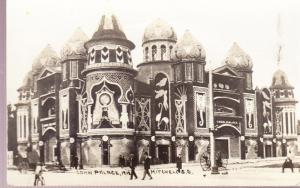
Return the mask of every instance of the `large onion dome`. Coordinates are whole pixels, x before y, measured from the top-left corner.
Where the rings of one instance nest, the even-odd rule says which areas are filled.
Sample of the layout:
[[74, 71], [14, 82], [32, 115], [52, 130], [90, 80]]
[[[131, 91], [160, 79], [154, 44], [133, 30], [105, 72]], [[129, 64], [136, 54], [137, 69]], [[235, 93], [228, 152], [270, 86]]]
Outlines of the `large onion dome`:
[[101, 17], [101, 21], [97, 31], [95, 32], [90, 40], [85, 43], [85, 47], [88, 48], [93, 45], [93, 43], [101, 41], [112, 41], [114, 40], [122, 43], [123, 41], [125, 44], [125, 46], [127, 46], [131, 49], [133, 49], [135, 46], [131, 41], [127, 40], [126, 36], [120, 24], [120, 23], [115, 15], [111, 13], [106, 13]]
[[177, 61], [198, 61], [205, 60], [206, 56], [205, 50], [198, 40], [188, 31], [186, 31], [183, 36], [179, 40], [176, 44], [173, 51], [172, 56], [172, 60]]
[[84, 43], [88, 40], [88, 38], [85, 33], [80, 29], [82, 28], [77, 28], [73, 34], [70, 38], [64, 45], [61, 51], [61, 54], [62, 60], [71, 59], [86, 58], [86, 51], [84, 47]]
[[32, 73], [35, 74], [40, 72], [42, 68], [46, 67], [55, 68], [59, 66], [60, 66], [58, 62], [59, 62], [59, 58], [57, 54], [49, 44], [40, 52], [40, 53], [36, 59], [34, 61], [32, 65]]
[[168, 24], [162, 20], [160, 19], [158, 19], [156, 20], [147, 26], [144, 32], [143, 41], [143, 43], [158, 40], [166, 40], [175, 42], [177, 41], [177, 37], [175, 32], [173, 28]]
[[239, 46], [236, 42], [234, 42], [228, 53], [228, 55], [226, 59], [225, 60], [225, 64], [235, 69], [243, 71], [251, 71], [253, 66], [252, 60], [250, 56], [242, 49]]
[[286, 73], [280, 69], [278, 69], [273, 75], [271, 88], [274, 89], [291, 89], [294, 87], [289, 83], [288, 78]]

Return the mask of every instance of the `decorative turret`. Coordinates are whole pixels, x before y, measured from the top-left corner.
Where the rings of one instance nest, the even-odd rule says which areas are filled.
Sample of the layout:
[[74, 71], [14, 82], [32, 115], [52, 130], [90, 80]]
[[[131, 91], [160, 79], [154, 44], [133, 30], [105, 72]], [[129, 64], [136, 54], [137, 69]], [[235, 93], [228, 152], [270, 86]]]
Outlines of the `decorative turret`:
[[143, 38], [142, 45], [144, 54], [143, 57], [143, 62], [150, 62], [169, 61], [170, 59], [171, 53], [175, 44], [177, 40], [177, 37], [175, 32], [173, 28], [168, 24], [162, 20], [161, 19], [157, 19], [146, 27]]
[[251, 57], [242, 49], [239, 46], [236, 42], [234, 42], [228, 53], [228, 55], [225, 60], [225, 64], [229, 66], [235, 70], [242, 76], [245, 78], [245, 85], [247, 90], [252, 90], [252, 71], [253, 65]]
[[[281, 69], [279, 68], [274, 74], [272, 80], [272, 84], [270, 88], [274, 97], [275, 118], [276, 131], [276, 135], [280, 137], [283, 136], [284, 139], [295, 138], [296, 138], [297, 133], [296, 118], [295, 119], [296, 104], [297, 102], [294, 97], [293, 87], [288, 80], [287, 74]], [[288, 141], [288, 145], [292, 144], [291, 145], [292, 148], [293, 143]], [[292, 152], [294, 152], [294, 149], [291, 149]], [[286, 151], [285, 150], [284, 155], [286, 155]]]
[[64, 60], [77, 59], [86, 59], [86, 51], [84, 47], [84, 43], [88, 40], [88, 38], [84, 32], [78, 27], [70, 38], [64, 45], [61, 51], [61, 57], [64, 62]]
[[290, 100], [294, 101], [294, 95], [293, 91], [294, 87], [289, 83], [287, 75], [283, 70], [279, 69], [273, 74], [272, 83], [270, 89], [273, 90], [274, 95], [275, 93], [275, 98], [280, 100]]
[[288, 78], [286, 74], [283, 70], [279, 69], [273, 74], [273, 75], [271, 88], [274, 89], [294, 89], [294, 87], [289, 83]]
[[37, 83], [38, 75], [41, 73], [42, 69], [46, 67], [51, 69], [60, 70], [60, 64], [59, 62], [60, 60], [56, 52], [55, 52], [50, 44], [47, 44], [45, 48], [42, 50], [34, 61], [32, 65], [31, 75], [32, 75], [33, 92], [36, 92], [37, 90]]
[[59, 58], [56, 52], [55, 52], [50, 44], [46, 44], [48, 45], [42, 50], [38, 56], [34, 61], [32, 65], [32, 73], [34, 74], [38, 73], [45, 67], [56, 68], [60, 66], [59, 63]]
[[99, 28], [93, 35], [91, 39], [87, 41], [84, 45], [88, 53], [88, 63], [85, 71], [96, 69], [100, 67], [121, 67], [129, 69], [133, 69], [132, 66], [131, 50], [133, 50], [135, 46], [132, 42], [127, 39], [125, 33], [124, 33], [120, 24], [116, 16], [110, 13], [109, 13], [102, 16]]
[[242, 49], [240, 47], [236, 42], [234, 42], [228, 53], [228, 55], [226, 59], [225, 58], [225, 63], [238, 71], [252, 71], [252, 69], [253, 65], [252, 60], [248, 54]]
[[87, 123], [81, 125], [81, 131], [92, 131], [99, 128], [132, 128], [133, 117], [131, 112], [133, 101], [133, 89], [133, 81], [137, 72], [133, 68], [131, 53], [135, 46], [132, 42], [127, 39], [117, 18], [114, 14], [108, 13], [102, 16], [100, 24], [97, 31], [93, 35], [91, 39], [84, 44], [88, 54], [88, 60], [87, 65], [82, 72], [86, 78], [86, 94], [87, 114], [87, 118], [82, 121]]
[[200, 62], [205, 61], [206, 55], [204, 48], [202, 46], [192, 34], [187, 30], [184, 34], [182, 38], [178, 41], [171, 56], [172, 60], [177, 61], [183, 62], [184, 61], [196, 61]]
[[30, 99], [32, 84], [33, 84], [32, 81], [32, 71], [29, 71], [26, 75], [23, 80], [22, 85], [17, 91], [19, 92], [19, 102], [24, 102], [29, 100]]
[[61, 63], [62, 69], [62, 87], [74, 86], [79, 87], [79, 85], [78, 78], [82, 80], [81, 72], [84, 68], [86, 63], [86, 51], [84, 47], [84, 43], [88, 40], [88, 38], [84, 32], [79, 28], [78, 27], [70, 38], [64, 45], [61, 51], [61, 55], [62, 59]]
[[204, 74], [206, 53], [203, 47], [193, 35], [187, 30], [179, 41], [177, 42], [171, 55], [171, 59], [177, 64], [174, 64], [175, 77], [175, 81], [179, 82], [184, 81], [197, 81], [201, 83], [204, 83]]

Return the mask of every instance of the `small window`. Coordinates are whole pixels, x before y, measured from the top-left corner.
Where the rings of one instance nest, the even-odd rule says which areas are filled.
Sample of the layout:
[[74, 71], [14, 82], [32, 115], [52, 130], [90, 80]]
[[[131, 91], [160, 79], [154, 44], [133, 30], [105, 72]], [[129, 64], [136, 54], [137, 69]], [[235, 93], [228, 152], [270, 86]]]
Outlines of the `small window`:
[[109, 62], [116, 62], [116, 50], [112, 49], [110, 49], [109, 52]]
[[63, 75], [63, 80], [66, 80], [67, 78], [67, 64], [65, 62], [62, 64], [63, 68], [63, 72], [62, 77]]
[[67, 126], [64, 128], [68, 129], [68, 122], [69, 124], [68, 119], [68, 110], [66, 110], [65, 124]]
[[126, 51], [123, 51], [123, 55], [124, 63], [127, 64], [128, 64], [128, 55]]
[[26, 122], [27, 119], [25, 115], [24, 117], [24, 138], [26, 138], [27, 126], [27, 120]]
[[149, 59], [149, 48], [147, 46], [145, 49], [145, 61], [147, 62]]
[[96, 55], [95, 59], [95, 63], [101, 63], [101, 50], [96, 50], [96, 54], [95, 57]]
[[36, 122], [34, 117], [32, 121], [33, 121], [33, 132], [36, 133]]
[[76, 61], [71, 61], [71, 78], [77, 78], [78, 76], [78, 65]]
[[166, 50], [166, 46], [165, 45], [161, 45], [161, 59], [162, 61], [165, 60]]
[[20, 130], [19, 133], [19, 137], [22, 138], [22, 116], [19, 116], [19, 126]]
[[171, 46], [169, 47], [170, 55], [169, 53], [170, 57], [171, 59], [172, 49], [173, 51], [173, 46]]
[[157, 49], [156, 45], [153, 45], [152, 48], [152, 61], [155, 61], [157, 59], [155, 58], [157, 53]]
[[65, 127], [64, 118], [64, 111], [61, 112], [62, 116], [62, 122], [61, 120], [62, 124], [62, 129], [66, 128]]
[[279, 98], [280, 97], [280, 93], [277, 89], [275, 92], [276, 98]]

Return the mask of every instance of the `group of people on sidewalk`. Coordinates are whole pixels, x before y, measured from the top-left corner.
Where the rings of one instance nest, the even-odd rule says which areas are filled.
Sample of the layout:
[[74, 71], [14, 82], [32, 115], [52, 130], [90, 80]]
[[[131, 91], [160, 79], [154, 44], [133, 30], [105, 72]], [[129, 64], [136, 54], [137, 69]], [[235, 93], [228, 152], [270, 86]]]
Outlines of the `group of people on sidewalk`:
[[[144, 166], [144, 172], [142, 180], [145, 180], [146, 175], [148, 175], [150, 178], [150, 180], [153, 179], [149, 171], [151, 163], [151, 160], [147, 152], [145, 152], [144, 155], [144, 162], [143, 160]], [[133, 178], [134, 175], [135, 179], [139, 178], [138, 177], [135, 171], [136, 165], [137, 167], [137, 162], [135, 157], [134, 154], [130, 154], [129, 162], [129, 166], [131, 170], [130, 176], [130, 180], [134, 179]]]
[[[151, 179], [153, 179], [149, 170], [150, 170], [151, 160], [147, 152], [145, 152], [144, 155], [143, 166], [144, 164], [144, 171], [143, 175], [142, 180], [145, 180], [146, 175], [148, 175], [151, 181]], [[134, 176], [136, 180], [138, 177], [135, 171], [136, 165], [137, 167], [137, 162], [135, 158], [134, 154], [130, 154], [129, 162], [129, 166], [131, 170], [130, 176], [130, 180], [132, 180]], [[182, 168], [182, 161], [181, 154], [179, 154], [176, 158], [176, 167], [178, 172], [181, 172]]]

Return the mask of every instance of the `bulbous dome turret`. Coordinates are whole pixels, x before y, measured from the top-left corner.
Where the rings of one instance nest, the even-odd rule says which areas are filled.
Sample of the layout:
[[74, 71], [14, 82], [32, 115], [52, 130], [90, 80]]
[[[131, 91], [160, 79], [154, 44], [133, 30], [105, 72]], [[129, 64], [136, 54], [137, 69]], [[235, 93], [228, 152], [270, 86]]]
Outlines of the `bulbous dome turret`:
[[77, 28], [73, 34], [70, 38], [64, 45], [61, 51], [61, 54], [62, 60], [77, 58], [86, 58], [86, 51], [84, 47], [84, 43], [88, 40], [88, 38], [85, 33], [80, 29], [82, 28]]
[[278, 69], [273, 75], [271, 88], [274, 89], [293, 89], [292, 85], [289, 83], [288, 78], [286, 73], [280, 69]]
[[174, 48], [173, 52], [171, 56], [172, 60], [177, 61], [198, 61], [205, 60], [206, 56], [205, 50], [198, 40], [188, 31], [186, 31], [182, 37], [176, 44]]
[[59, 58], [57, 54], [49, 44], [40, 52], [40, 53], [36, 59], [34, 61], [32, 65], [32, 73], [34, 74], [39, 73], [42, 68], [45, 67], [50, 67], [55, 68], [60, 66], [59, 63]]
[[242, 49], [240, 48], [236, 42], [234, 42], [228, 53], [228, 55], [226, 59], [225, 60], [225, 64], [226, 64], [231, 67], [238, 70], [251, 71], [253, 66], [252, 60], [250, 56]]
[[166, 40], [175, 42], [177, 41], [177, 37], [175, 32], [173, 28], [168, 24], [162, 20], [160, 19], [158, 19], [156, 20], [147, 26], [144, 32], [143, 39], [142, 43], [158, 40]]
[[116, 16], [110, 12], [105, 13], [107, 14], [102, 15], [100, 24], [97, 31], [95, 32], [90, 40], [85, 43], [85, 48], [89, 49], [88, 48], [93, 45], [94, 42], [105, 41], [117, 41], [122, 43], [122, 42], [132, 50], [135, 46], [131, 41], [127, 40], [126, 36]]

